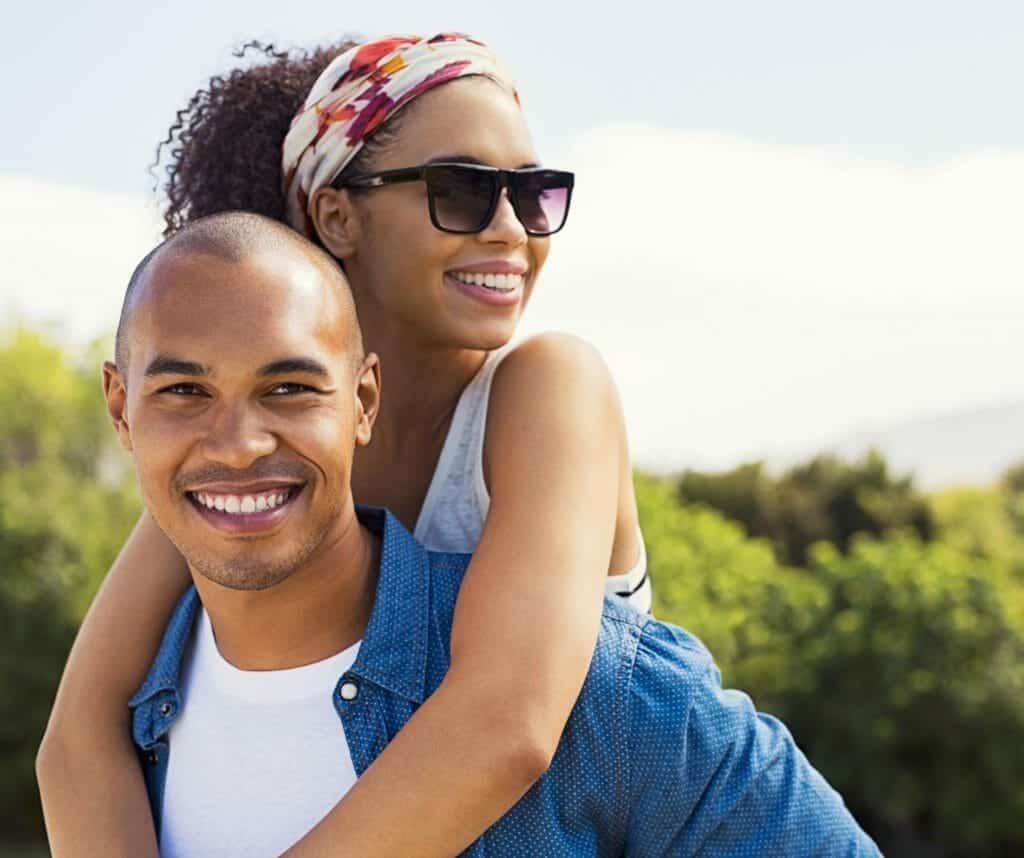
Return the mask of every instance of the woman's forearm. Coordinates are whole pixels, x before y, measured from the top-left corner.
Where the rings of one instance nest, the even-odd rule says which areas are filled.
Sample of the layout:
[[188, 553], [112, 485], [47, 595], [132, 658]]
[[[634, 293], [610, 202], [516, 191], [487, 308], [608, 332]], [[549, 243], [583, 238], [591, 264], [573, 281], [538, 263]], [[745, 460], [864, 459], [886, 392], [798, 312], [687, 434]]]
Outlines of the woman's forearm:
[[49, 732], [39, 751], [36, 768], [52, 858], [157, 858], [158, 852], [150, 808], [141, 772], [126, 730], [122, 740], [105, 749], [96, 744], [88, 748], [75, 748], [59, 735]]
[[536, 724], [538, 720], [515, 705], [515, 690], [496, 682], [461, 681], [451, 674], [416, 713], [355, 785], [341, 804], [286, 854], [287, 858], [344, 858], [348, 856], [451, 856], [465, 848], [487, 828], [503, 816], [548, 768], [558, 740]]
[[157, 854], [152, 819], [141, 771], [130, 738], [128, 701], [148, 671], [173, 608], [190, 579], [184, 561], [147, 513], [143, 515], [110, 571], [87, 614], [70, 653], [36, 764], [47, 829], [54, 856], [145, 856]]

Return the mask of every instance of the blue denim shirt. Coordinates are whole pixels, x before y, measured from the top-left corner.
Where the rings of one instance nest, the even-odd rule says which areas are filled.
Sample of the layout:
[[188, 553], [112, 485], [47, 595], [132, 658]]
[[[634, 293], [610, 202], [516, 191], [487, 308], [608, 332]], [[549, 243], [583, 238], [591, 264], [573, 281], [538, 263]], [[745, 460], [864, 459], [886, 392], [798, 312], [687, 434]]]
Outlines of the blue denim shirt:
[[[780, 721], [755, 711], [747, 695], [720, 687], [720, 675], [704, 645], [687, 632], [635, 612], [619, 599], [605, 599], [601, 631], [589, 672], [549, 770], [512, 809], [463, 854], [471, 856], [788, 856], [875, 856], [879, 851], [852, 819], [839, 796], [810, 765]], [[355, 663], [337, 682], [332, 695], [357, 774], [363, 773], [441, 681], [449, 667], [453, 607], [469, 556], [432, 553], [423, 549], [392, 515], [381, 510], [360, 510], [363, 523], [383, 536], [376, 602]], [[180, 669], [199, 605], [195, 589], [188, 590], [171, 618], [153, 667], [131, 702], [134, 740], [140, 751], [154, 817], [159, 831], [169, 753], [168, 730], [181, 710]], [[355, 683], [358, 694], [342, 696], [341, 685]]]

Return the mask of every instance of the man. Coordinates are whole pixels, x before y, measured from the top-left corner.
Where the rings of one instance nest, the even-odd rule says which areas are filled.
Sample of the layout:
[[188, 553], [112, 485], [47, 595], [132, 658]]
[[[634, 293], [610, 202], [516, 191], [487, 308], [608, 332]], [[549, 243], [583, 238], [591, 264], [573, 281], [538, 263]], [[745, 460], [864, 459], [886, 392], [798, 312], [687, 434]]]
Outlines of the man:
[[[107, 403], [122, 442], [133, 454], [149, 511], [188, 560], [196, 587], [178, 605], [150, 674], [132, 702], [134, 739], [143, 756], [153, 810], [165, 855], [277, 854], [303, 835], [365, 770], [445, 675], [454, 602], [468, 557], [426, 553], [386, 511], [356, 511], [348, 488], [353, 449], [368, 442], [379, 399], [377, 358], [364, 355], [350, 296], [334, 263], [283, 227], [252, 215], [228, 214], [197, 221], [148, 256], [132, 280], [119, 327], [117, 364], [104, 367]], [[469, 855], [876, 855], [877, 851], [775, 719], [757, 714], [744, 694], [721, 691], [716, 668], [702, 645], [686, 633], [608, 600], [590, 672], [548, 773], [470, 849]]]

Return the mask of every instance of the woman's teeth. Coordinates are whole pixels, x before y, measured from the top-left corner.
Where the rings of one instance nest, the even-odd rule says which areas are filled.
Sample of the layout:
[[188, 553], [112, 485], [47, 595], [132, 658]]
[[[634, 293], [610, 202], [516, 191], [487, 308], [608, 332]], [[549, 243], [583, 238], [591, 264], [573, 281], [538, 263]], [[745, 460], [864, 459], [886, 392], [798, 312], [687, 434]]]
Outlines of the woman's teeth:
[[208, 508], [234, 515], [246, 515], [273, 509], [283, 504], [292, 494], [292, 489], [273, 490], [256, 494], [237, 495], [196, 492], [191, 493], [192, 497], [199, 503]]
[[468, 285], [480, 286], [497, 291], [508, 292], [523, 287], [524, 277], [518, 274], [485, 274], [454, 271], [449, 274], [455, 279]]

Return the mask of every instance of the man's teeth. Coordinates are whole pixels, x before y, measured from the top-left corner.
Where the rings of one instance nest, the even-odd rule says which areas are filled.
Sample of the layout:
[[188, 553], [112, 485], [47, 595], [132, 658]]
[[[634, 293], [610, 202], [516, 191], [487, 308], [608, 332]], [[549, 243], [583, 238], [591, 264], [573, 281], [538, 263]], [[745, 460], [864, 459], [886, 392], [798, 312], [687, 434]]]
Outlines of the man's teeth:
[[488, 274], [454, 271], [450, 273], [453, 278], [469, 285], [481, 286], [498, 291], [508, 292], [522, 287], [524, 279], [522, 275], [516, 274]]
[[291, 495], [291, 489], [285, 490], [274, 490], [257, 494], [237, 495], [214, 494], [202, 492], [193, 492], [192, 496], [201, 504], [209, 508], [235, 515], [245, 515], [276, 508], [284, 503]]

